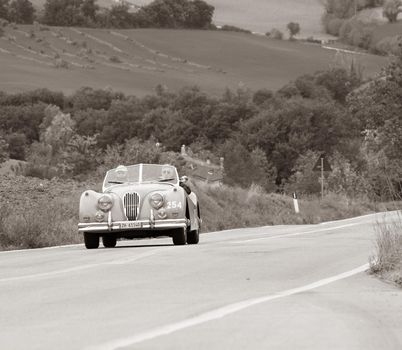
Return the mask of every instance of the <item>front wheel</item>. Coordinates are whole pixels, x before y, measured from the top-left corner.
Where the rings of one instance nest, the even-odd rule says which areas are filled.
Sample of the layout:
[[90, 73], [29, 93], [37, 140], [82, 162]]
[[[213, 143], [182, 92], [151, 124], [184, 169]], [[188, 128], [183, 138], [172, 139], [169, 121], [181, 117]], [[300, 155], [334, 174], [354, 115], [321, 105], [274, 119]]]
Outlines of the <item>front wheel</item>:
[[198, 244], [199, 242], [199, 230], [192, 230], [194, 231], [189, 231], [187, 234], [187, 243], [190, 244]]
[[117, 241], [116, 237], [110, 236], [103, 236], [102, 239], [103, 246], [106, 248], [114, 248], [116, 245]]
[[86, 232], [84, 232], [84, 239], [85, 247], [88, 249], [97, 249], [99, 246], [99, 235], [97, 234]]
[[179, 229], [172, 230], [172, 237], [174, 245], [185, 245], [187, 239], [186, 230], [181, 228], [177, 228]]

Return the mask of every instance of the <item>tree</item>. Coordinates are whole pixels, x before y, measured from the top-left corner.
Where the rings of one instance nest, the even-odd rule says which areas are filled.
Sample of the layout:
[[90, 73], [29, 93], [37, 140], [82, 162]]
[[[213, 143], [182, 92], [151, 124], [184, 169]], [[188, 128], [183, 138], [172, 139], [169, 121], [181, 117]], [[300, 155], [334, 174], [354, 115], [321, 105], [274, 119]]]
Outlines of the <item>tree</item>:
[[397, 20], [398, 15], [402, 12], [402, 1], [400, 0], [388, 0], [384, 3], [383, 8], [383, 16], [387, 18], [391, 23], [396, 22]]
[[189, 3], [189, 9], [186, 18], [185, 22], [187, 27], [194, 28], [207, 28], [211, 25], [214, 11], [214, 6], [210, 5], [204, 1], [200, 0], [194, 0]]
[[99, 7], [96, 3], [96, 0], [83, 0], [83, 2], [81, 6], [81, 12], [83, 16], [93, 22], [97, 21], [96, 20], [96, 16], [98, 9], [99, 11]]
[[299, 23], [294, 22], [290, 22], [289, 24], [288, 22], [287, 29], [289, 30], [290, 36], [290, 40], [292, 40], [296, 34], [297, 35], [300, 31], [300, 27]]
[[14, 22], [24, 24], [32, 24], [34, 19], [35, 10], [32, 4], [29, 0], [14, 0], [10, 3], [9, 10], [9, 19]]
[[8, 147], [10, 158], [20, 160], [25, 160], [25, 154], [27, 143], [27, 139], [25, 135], [26, 134], [16, 132], [9, 135], [7, 135], [6, 140], [8, 144]]
[[129, 11], [130, 6], [126, 3], [118, 3], [117, 5], [113, 5], [109, 12], [109, 18], [110, 24], [112, 27], [123, 28], [128, 28], [132, 26], [133, 18]]
[[386, 68], [386, 78], [377, 80], [369, 84], [349, 98], [349, 109], [352, 115], [360, 120], [364, 134], [364, 139], [362, 145], [362, 153], [365, 160], [366, 175], [374, 189], [374, 193], [382, 197], [386, 194], [386, 199], [390, 199], [396, 194], [402, 195], [402, 164], [400, 156], [402, 149], [402, 103], [400, 97], [402, 94], [402, 42], [399, 56]]
[[48, 25], [67, 26], [82, 25], [85, 21], [85, 19], [81, 12], [81, 7], [84, 0], [46, 0], [44, 7], [43, 22]]
[[345, 19], [350, 18], [354, 15], [358, 8], [357, 7], [357, 0], [326, 0], [325, 3], [325, 12], [327, 15], [331, 15], [336, 18]]
[[9, 19], [8, 14], [9, 16], [9, 0], [0, 0], [0, 18], [7, 20]]
[[9, 158], [8, 148], [9, 148], [7, 143], [5, 139], [0, 134], [0, 163], [4, 162], [5, 161]]

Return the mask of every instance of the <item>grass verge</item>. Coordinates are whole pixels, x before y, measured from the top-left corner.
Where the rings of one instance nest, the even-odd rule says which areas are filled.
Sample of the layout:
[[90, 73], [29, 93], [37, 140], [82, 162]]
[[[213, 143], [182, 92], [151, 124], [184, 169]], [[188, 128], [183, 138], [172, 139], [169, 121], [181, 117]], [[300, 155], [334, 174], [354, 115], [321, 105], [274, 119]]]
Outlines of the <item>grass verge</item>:
[[377, 223], [376, 228], [377, 234], [375, 244], [375, 255], [370, 260], [370, 271], [383, 279], [391, 282], [401, 287], [402, 287], [402, 218], [398, 218], [400, 219], [389, 224], [384, 222]]

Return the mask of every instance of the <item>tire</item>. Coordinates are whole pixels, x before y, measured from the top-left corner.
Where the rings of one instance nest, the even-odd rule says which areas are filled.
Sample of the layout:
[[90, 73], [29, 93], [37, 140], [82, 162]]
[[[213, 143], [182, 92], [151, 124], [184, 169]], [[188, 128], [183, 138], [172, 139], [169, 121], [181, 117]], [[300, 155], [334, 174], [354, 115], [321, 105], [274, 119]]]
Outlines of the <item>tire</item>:
[[84, 239], [85, 247], [88, 249], [97, 249], [99, 246], [99, 235], [97, 234], [92, 233], [84, 232]]
[[189, 231], [187, 234], [187, 243], [190, 244], [198, 244], [199, 242], [199, 230], [192, 230], [194, 231]]
[[108, 235], [106, 236], [102, 236], [102, 242], [104, 247], [107, 248], [114, 248], [116, 245], [117, 241], [116, 237]]
[[187, 238], [186, 231], [185, 229], [180, 228], [178, 229], [172, 230], [172, 234], [173, 244], [176, 245], [185, 245], [186, 243]]

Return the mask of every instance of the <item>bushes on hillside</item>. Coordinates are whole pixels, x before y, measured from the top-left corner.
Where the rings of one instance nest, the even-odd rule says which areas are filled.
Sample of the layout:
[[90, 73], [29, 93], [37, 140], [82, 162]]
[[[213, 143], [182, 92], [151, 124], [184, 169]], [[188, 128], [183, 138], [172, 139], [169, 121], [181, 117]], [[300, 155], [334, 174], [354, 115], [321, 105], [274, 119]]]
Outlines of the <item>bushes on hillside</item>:
[[372, 44], [373, 32], [376, 26], [375, 24], [370, 23], [366, 23], [356, 20], [351, 19], [344, 22], [340, 28], [339, 35], [340, 39], [352, 45], [360, 47], [366, 49], [370, 49]]
[[202, 0], [156, 0], [133, 11], [133, 6], [126, 2], [114, 4], [110, 9], [97, 6], [94, 0], [46, 0], [42, 22], [49, 25], [78, 26], [125, 28], [152, 27], [161, 28], [190, 28], [207, 29], [211, 26], [214, 9], [215, 8]]
[[284, 39], [283, 38], [283, 33], [279, 30], [275, 28], [273, 28], [270, 32], [266, 34], [268, 36], [273, 39], [280, 40]]
[[391, 23], [396, 22], [398, 17], [399, 13], [402, 13], [402, 1], [400, 0], [386, 0], [383, 6], [383, 16], [387, 18]]
[[244, 33], [249, 34], [253, 33], [249, 30], [245, 29], [231, 25], [223, 25], [220, 29], [220, 30], [225, 31], [230, 31]]
[[397, 35], [395, 36], [389, 37], [385, 37], [375, 44], [374, 51], [379, 54], [386, 55], [390, 54], [396, 56], [400, 53], [401, 49], [400, 47], [400, 43], [402, 40], [402, 35]]

